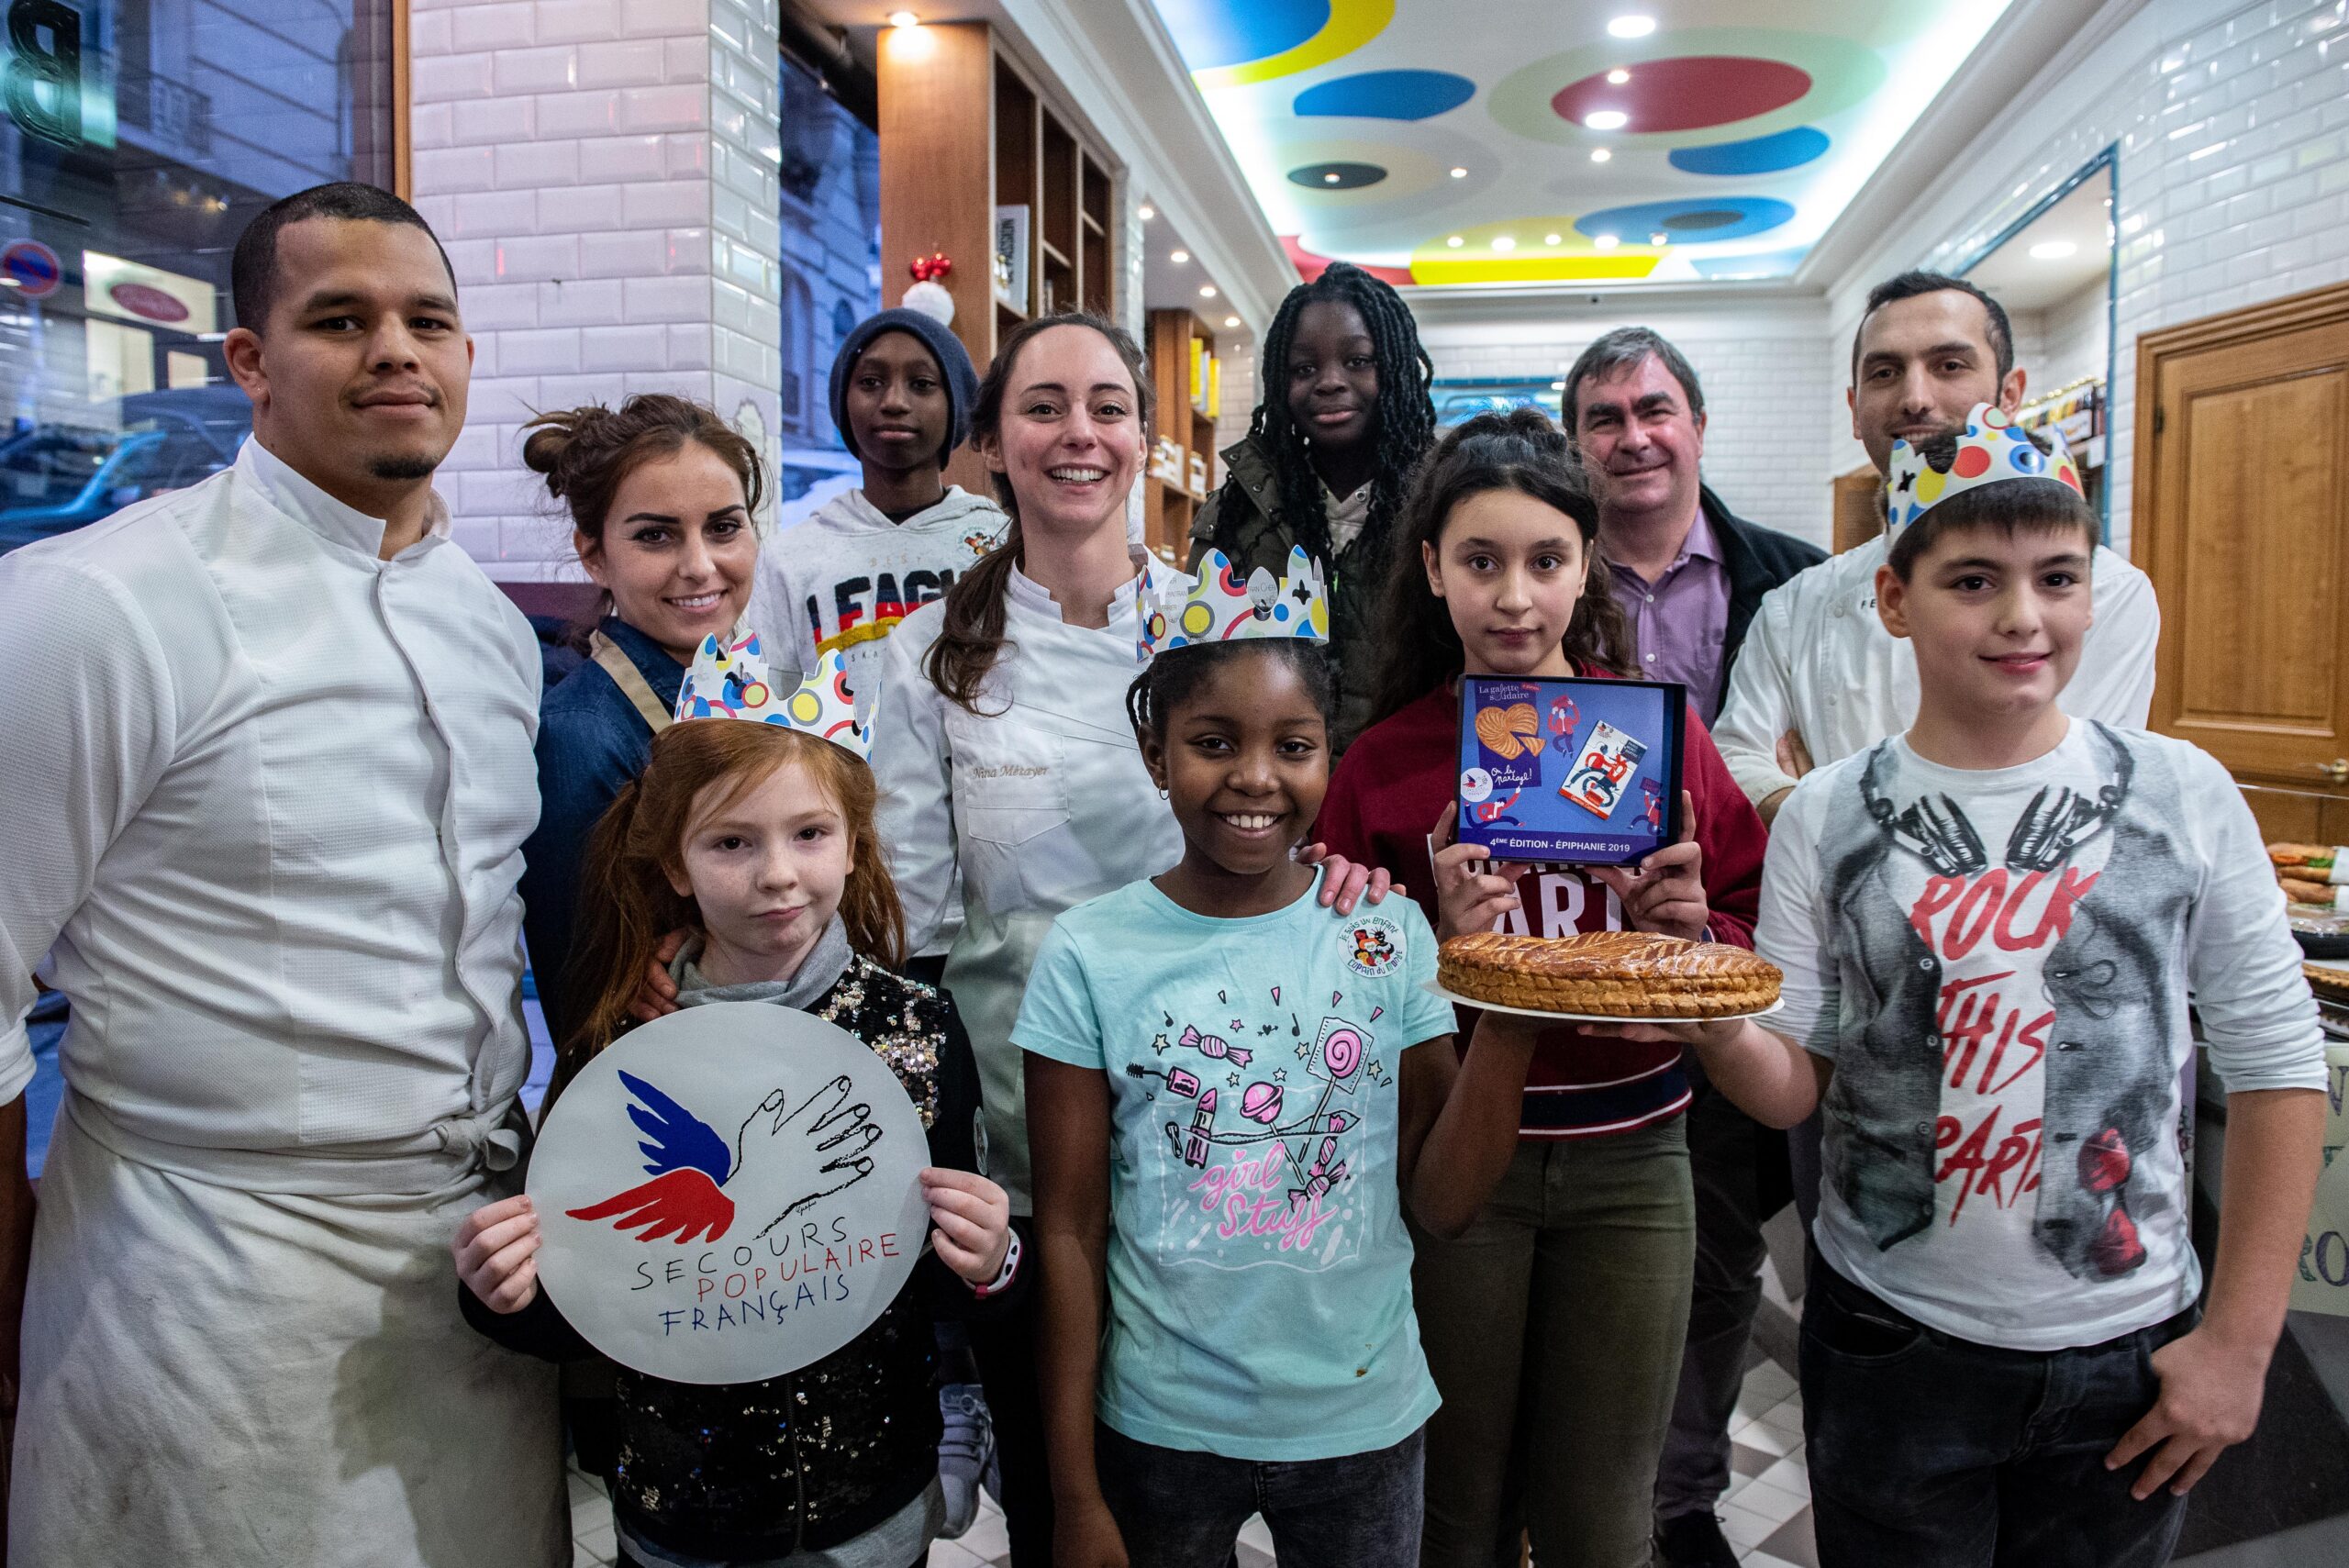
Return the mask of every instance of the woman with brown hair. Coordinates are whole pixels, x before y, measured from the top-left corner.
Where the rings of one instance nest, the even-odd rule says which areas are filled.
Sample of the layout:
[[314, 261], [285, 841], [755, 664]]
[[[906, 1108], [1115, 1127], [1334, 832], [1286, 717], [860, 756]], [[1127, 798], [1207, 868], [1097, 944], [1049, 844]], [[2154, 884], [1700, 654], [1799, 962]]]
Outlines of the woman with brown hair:
[[529, 424], [522, 458], [569, 511], [578, 561], [603, 591], [587, 662], [573, 673], [542, 702], [536, 751], [542, 807], [538, 826], [524, 846], [525, 931], [537, 986], [552, 1038], [562, 1042], [576, 1033], [593, 996], [567, 983], [581, 862], [590, 831], [622, 789], [645, 765], [653, 737], [667, 726], [686, 668], [704, 637], [731, 632], [749, 603], [758, 547], [754, 518], [764, 496], [765, 476], [758, 452], [709, 407], [681, 397], [657, 394], [630, 396], [615, 410], [596, 405], [541, 415]]
[[[935, 931], [954, 870], [961, 871], [965, 922], [946, 960], [945, 979], [970, 1029], [984, 1093], [982, 1163], [1008, 1192], [1017, 1229], [1032, 1214], [1020, 1057], [1009, 1036], [1038, 948], [1055, 917], [1071, 906], [1173, 866], [1182, 854], [1182, 835], [1148, 773], [1123, 705], [1134, 675], [1143, 598], [1188, 579], [1128, 555], [1125, 512], [1151, 432], [1151, 381], [1130, 336], [1097, 316], [1063, 314], [1026, 323], [1001, 345], [974, 406], [973, 437], [1010, 523], [1002, 543], [960, 578], [946, 595], [903, 620], [884, 652], [872, 762], [881, 791], [880, 823], [907, 912], [908, 949], [918, 951]], [[974, 1329], [973, 1338], [997, 1435], [1013, 1561], [1020, 1568], [1044, 1568], [1051, 1562], [1052, 1510], [1037, 1392], [1032, 1307]], [[1336, 862], [1324, 884], [1350, 910], [1364, 878]]]

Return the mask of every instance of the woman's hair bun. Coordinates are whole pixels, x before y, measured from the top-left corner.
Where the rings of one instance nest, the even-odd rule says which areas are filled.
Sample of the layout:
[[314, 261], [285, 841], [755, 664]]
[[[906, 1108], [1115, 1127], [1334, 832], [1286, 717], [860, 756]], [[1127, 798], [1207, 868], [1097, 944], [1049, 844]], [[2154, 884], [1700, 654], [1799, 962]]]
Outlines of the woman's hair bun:
[[676, 452], [690, 441], [713, 450], [742, 483], [747, 511], [755, 517], [764, 497], [764, 468], [760, 453], [709, 406], [669, 394], [636, 394], [614, 408], [597, 403], [540, 413], [525, 424], [520, 457], [527, 467], [544, 475], [551, 496], [564, 501], [577, 530], [599, 540], [607, 514], [622, 482], [640, 462]]
[[547, 486], [552, 497], [565, 496], [572, 479], [567, 460], [578, 454], [583, 443], [592, 445], [596, 429], [612, 419], [612, 411], [601, 406], [592, 404], [574, 408], [551, 411], [537, 416], [525, 428], [529, 430], [520, 453], [526, 466], [547, 476]]

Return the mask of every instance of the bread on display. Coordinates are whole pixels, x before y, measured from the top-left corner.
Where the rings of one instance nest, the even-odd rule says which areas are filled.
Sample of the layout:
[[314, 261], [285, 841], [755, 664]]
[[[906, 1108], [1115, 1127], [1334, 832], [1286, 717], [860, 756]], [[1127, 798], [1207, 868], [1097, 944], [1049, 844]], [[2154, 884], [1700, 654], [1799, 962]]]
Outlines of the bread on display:
[[1555, 940], [1484, 931], [1444, 940], [1439, 949], [1439, 983], [1459, 996], [1502, 1006], [1547, 1012], [1588, 1014], [1630, 1019], [1722, 1018], [1759, 1012], [1777, 1002], [1782, 976], [1780, 970], [1743, 949], [1639, 931], [1608, 931]]

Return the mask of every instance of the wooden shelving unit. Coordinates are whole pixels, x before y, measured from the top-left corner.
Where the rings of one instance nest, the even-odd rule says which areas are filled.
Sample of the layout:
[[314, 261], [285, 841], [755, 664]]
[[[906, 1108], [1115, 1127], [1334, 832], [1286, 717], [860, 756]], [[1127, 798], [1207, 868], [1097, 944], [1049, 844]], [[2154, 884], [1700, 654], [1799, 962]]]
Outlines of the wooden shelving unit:
[[[1192, 379], [1195, 341], [1214, 352], [1214, 334], [1188, 309], [1163, 309], [1150, 313], [1148, 350], [1152, 369], [1156, 406], [1152, 448], [1145, 465], [1145, 540], [1162, 559], [1181, 566], [1187, 558], [1190, 529], [1200, 507], [1223, 479], [1216, 447], [1216, 418], [1197, 407]], [[1171, 483], [1154, 472], [1162, 439], [1178, 450], [1185, 477], [1181, 484]], [[1195, 487], [1190, 481], [1194, 457], [1199, 460], [1204, 483]]]
[[[881, 30], [877, 51], [884, 301], [896, 306], [910, 281], [906, 269], [913, 259], [943, 252], [953, 264], [944, 283], [957, 305], [952, 326], [984, 373], [1003, 337], [1033, 316], [1082, 307], [1115, 317], [1118, 302], [1114, 212], [1119, 169], [1084, 138], [1044, 84], [1008, 53], [987, 23], [972, 21]], [[998, 287], [994, 272], [997, 208], [1028, 208], [1025, 267], [1010, 291]], [[949, 476], [967, 488], [985, 488], [985, 473], [974, 456], [964, 451], [950, 465]]]

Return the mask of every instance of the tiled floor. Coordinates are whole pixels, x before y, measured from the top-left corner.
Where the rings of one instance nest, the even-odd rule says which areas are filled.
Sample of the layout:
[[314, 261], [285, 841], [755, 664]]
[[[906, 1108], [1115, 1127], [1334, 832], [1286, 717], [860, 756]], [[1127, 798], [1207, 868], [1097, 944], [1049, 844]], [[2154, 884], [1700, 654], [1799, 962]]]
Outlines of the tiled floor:
[[1753, 1568], [1819, 1568], [1810, 1523], [1809, 1478], [1802, 1452], [1802, 1410], [1794, 1378], [1774, 1362], [1763, 1361], [1748, 1373], [1731, 1424], [1733, 1474], [1731, 1488], [1719, 1510], [1725, 1533], [1738, 1550], [1741, 1562]]
[[[1735, 1475], [1720, 1511], [1726, 1533], [1749, 1568], [1818, 1568], [1810, 1529], [1809, 1482], [1801, 1453], [1802, 1429], [1800, 1398], [1792, 1377], [1774, 1362], [1764, 1361], [1747, 1374], [1731, 1428]], [[576, 1568], [604, 1568], [613, 1560], [614, 1541], [609, 1510], [599, 1483], [575, 1471], [571, 1477]], [[929, 1558], [930, 1568], [1003, 1568], [1009, 1561], [1004, 1519], [991, 1500], [983, 1499], [981, 1516], [963, 1538], [935, 1543]], [[1240, 1568], [1274, 1568], [1271, 1537], [1261, 1519], [1252, 1519], [1241, 1534]]]

